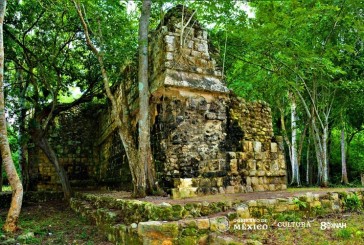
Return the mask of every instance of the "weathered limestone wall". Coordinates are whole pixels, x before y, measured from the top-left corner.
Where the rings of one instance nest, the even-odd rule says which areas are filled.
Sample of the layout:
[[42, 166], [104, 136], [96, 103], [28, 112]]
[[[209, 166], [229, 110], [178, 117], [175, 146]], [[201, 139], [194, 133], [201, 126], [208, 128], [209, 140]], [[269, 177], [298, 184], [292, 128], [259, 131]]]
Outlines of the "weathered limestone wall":
[[[197, 153], [204, 149], [206, 140], [214, 144], [215, 148], [207, 145], [207, 149], [216, 149], [219, 153], [220, 158], [215, 161], [208, 158], [206, 166], [197, 161], [196, 166], [202, 166], [189, 175], [180, 175], [176, 168], [182, 166], [178, 164], [171, 164], [170, 160], [165, 161], [164, 173], [167, 173], [167, 178], [172, 177], [174, 181], [172, 192], [174, 198], [180, 198], [202, 194], [233, 193], [272, 190], [286, 190], [286, 168], [283, 149], [283, 143], [280, 137], [273, 138], [272, 120], [269, 106], [263, 102], [248, 103], [239, 98], [231, 97], [228, 104], [221, 104], [221, 123], [217, 114], [208, 110], [203, 112], [205, 119], [200, 126], [192, 124], [183, 132], [183, 127], [177, 125], [176, 120], [172, 120], [176, 125], [174, 130], [170, 129], [174, 127], [165, 127], [178, 135], [182, 135], [182, 140], [175, 136], [162, 142], [170, 143], [169, 149], [174, 148], [173, 153], [168, 155], [175, 161], [176, 146], [182, 149], [198, 149]], [[186, 157], [181, 160], [187, 162], [187, 166], [192, 166], [191, 156], [195, 156], [193, 152], [186, 151]], [[214, 156], [213, 152], [209, 151], [208, 157]], [[171, 167], [174, 172], [168, 171]], [[162, 153], [164, 151], [160, 150], [156, 152]], [[180, 104], [177, 108], [183, 108]], [[208, 118], [214, 118], [210, 122]], [[215, 119], [218, 123], [212, 123]]]
[[[131, 177], [125, 153], [113, 121], [111, 121], [110, 112], [105, 106], [93, 105], [89, 105], [85, 107], [77, 107], [70, 111], [63, 113], [55, 119], [55, 123], [50, 130], [49, 140], [58, 157], [60, 163], [66, 171], [72, 186], [83, 188], [97, 188], [106, 187], [127, 190], [131, 190]], [[57, 175], [53, 166], [43, 152], [37, 147], [31, 146], [29, 150], [29, 154], [31, 186], [31, 190], [61, 190], [61, 186]]]
[[228, 153], [228, 162], [232, 184], [236, 187], [241, 182], [245, 191], [283, 190], [287, 188], [286, 183], [286, 168], [282, 138], [280, 137], [274, 137], [273, 133], [271, 111], [270, 107], [265, 102], [257, 102], [247, 103], [241, 98], [232, 99], [229, 110], [230, 119], [229, 126], [230, 144], [231, 148]]
[[226, 175], [226, 155], [224, 149], [225, 137], [224, 130], [227, 121], [226, 108], [226, 96], [212, 96], [204, 93], [196, 94], [190, 94], [190, 96], [184, 96], [179, 93], [175, 93], [174, 95], [170, 94], [156, 101], [156, 115], [154, 125], [152, 131], [152, 140], [155, 159], [158, 164], [158, 171], [163, 174], [164, 185], [173, 185], [173, 179], [175, 178], [214, 177]]
[[[81, 107], [77, 107], [62, 114], [54, 120], [55, 122], [50, 129], [50, 135], [48, 136], [50, 143], [57, 155], [60, 163], [64, 168], [73, 186], [90, 186], [94, 185], [98, 170], [96, 154], [93, 143], [95, 136], [93, 132], [97, 124], [94, 120], [94, 115], [97, 111], [97, 108]], [[29, 148], [30, 177], [31, 189], [36, 190], [60, 190], [61, 188], [58, 176], [53, 166], [43, 152], [32, 144]]]
[[98, 129], [95, 131], [96, 135], [95, 148], [97, 149], [99, 158], [98, 162], [100, 170], [98, 177], [99, 186], [106, 186], [119, 189], [126, 190], [132, 190], [132, 182], [127, 159], [126, 154], [124, 149], [119, 135], [116, 129], [115, 123], [111, 120], [110, 109], [106, 109], [102, 111], [97, 119], [99, 121], [98, 125]]
[[150, 43], [151, 62], [150, 60], [151, 88], [152, 93], [158, 90], [169, 86], [199, 90], [226, 93], [229, 91], [221, 79], [222, 77], [221, 69], [217, 66], [217, 62], [213, 57], [218, 57], [218, 54], [211, 52], [207, 31], [203, 29], [190, 10], [181, 6], [177, 6], [169, 11], [164, 18], [157, 29], [152, 33], [153, 37]]

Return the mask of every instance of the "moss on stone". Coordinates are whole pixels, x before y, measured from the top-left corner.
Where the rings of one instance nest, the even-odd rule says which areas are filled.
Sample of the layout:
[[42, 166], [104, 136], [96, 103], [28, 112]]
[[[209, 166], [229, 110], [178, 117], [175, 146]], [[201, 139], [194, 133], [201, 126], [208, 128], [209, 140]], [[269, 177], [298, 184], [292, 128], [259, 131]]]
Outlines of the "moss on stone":
[[179, 244], [190, 245], [194, 245], [199, 243], [197, 243], [198, 241], [196, 236], [184, 236], [186, 237], [182, 237], [178, 239], [179, 243]]
[[188, 228], [184, 228], [181, 233], [182, 236], [195, 236], [198, 232], [198, 231], [196, 227], [186, 227]]

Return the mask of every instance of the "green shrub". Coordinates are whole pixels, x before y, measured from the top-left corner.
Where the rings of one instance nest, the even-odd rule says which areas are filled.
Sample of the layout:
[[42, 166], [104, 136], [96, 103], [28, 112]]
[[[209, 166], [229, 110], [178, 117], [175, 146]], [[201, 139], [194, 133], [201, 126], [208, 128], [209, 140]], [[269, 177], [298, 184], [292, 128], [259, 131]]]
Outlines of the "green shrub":
[[358, 194], [354, 194], [352, 195], [348, 195], [343, 198], [343, 205], [345, 209], [345, 210], [350, 211], [361, 211], [362, 209], [362, 202], [357, 195]]
[[343, 228], [345, 229], [341, 229], [336, 232], [336, 236], [339, 238], [343, 239], [347, 239], [351, 238], [352, 234], [352, 230], [347, 228]]
[[319, 206], [320, 207], [315, 207], [311, 209], [311, 216], [323, 216], [327, 214], [328, 213], [327, 210], [326, 211], [323, 207]]
[[297, 205], [298, 206], [300, 210], [302, 210], [306, 209], [308, 205], [307, 202], [301, 200], [297, 198], [294, 198], [293, 203]]
[[274, 216], [275, 220], [279, 222], [285, 222], [283, 221], [292, 222], [300, 222], [301, 220], [301, 214], [297, 212], [282, 212], [284, 213], [280, 213]]

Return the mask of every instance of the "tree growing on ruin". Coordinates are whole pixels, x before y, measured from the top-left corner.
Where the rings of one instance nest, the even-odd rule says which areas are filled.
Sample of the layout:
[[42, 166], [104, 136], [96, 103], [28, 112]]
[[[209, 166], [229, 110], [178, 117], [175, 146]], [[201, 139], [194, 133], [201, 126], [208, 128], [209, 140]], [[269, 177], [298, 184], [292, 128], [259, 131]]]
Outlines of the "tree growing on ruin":
[[150, 122], [149, 99], [150, 98], [148, 74], [148, 40], [149, 26], [151, 10], [151, 0], [144, 0], [143, 2], [140, 20], [139, 21], [139, 41], [138, 39], [139, 51], [138, 83], [139, 99], [139, 122], [138, 126], [139, 146], [139, 153], [141, 164], [145, 166], [147, 183], [150, 191], [156, 191], [157, 189], [155, 178], [155, 169], [153, 161], [150, 140]]
[[[148, 190], [151, 194], [158, 190], [155, 180], [155, 171], [152, 156], [150, 142], [149, 90], [148, 81], [148, 30], [151, 7], [151, 1], [147, 0], [143, 1], [141, 15], [139, 22], [139, 59], [138, 82], [139, 99], [138, 124], [138, 141], [134, 138], [135, 127], [131, 124], [133, 120], [133, 115], [131, 115], [128, 103], [127, 93], [123, 84], [118, 86], [122, 98], [118, 101], [110, 88], [110, 83], [117, 84], [110, 79], [110, 72], [105, 64], [106, 49], [102, 40], [103, 34], [100, 20], [97, 25], [98, 31], [98, 36], [91, 36], [90, 28], [88, 21], [85, 17], [84, 6], [77, 1], [73, 0], [84, 30], [86, 42], [99, 61], [105, 90], [107, 96], [111, 103], [112, 118], [116, 121], [118, 133], [120, 137], [128, 159], [129, 167], [131, 172], [133, 184], [133, 195], [136, 197], [145, 197]], [[95, 41], [99, 41], [99, 47]]]

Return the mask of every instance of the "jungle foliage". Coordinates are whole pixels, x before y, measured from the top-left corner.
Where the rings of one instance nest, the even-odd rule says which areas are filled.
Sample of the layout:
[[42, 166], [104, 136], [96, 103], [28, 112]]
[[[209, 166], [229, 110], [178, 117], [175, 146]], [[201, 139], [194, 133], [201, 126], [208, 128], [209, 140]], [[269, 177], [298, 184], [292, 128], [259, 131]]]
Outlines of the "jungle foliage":
[[[364, 146], [364, 101], [362, 95], [364, 91], [364, 4], [363, 0], [251, 1], [247, 4], [240, 1], [221, 0], [213, 1], [197, 1], [155, 0], [151, 6], [150, 28], [155, 28], [167, 10], [180, 2], [197, 11], [197, 17], [209, 30], [211, 46], [220, 52], [219, 64], [222, 68], [225, 80], [234, 93], [249, 100], [265, 100], [271, 104], [276, 134], [284, 136], [287, 149], [287, 162], [293, 166], [288, 172], [292, 185], [319, 185], [326, 186], [343, 182], [359, 183], [361, 175], [364, 171], [364, 156], [362, 150]], [[47, 139], [51, 122], [60, 113], [82, 103], [105, 100], [102, 69], [107, 71], [108, 78], [107, 85], [111, 87], [123, 81], [121, 75], [124, 68], [137, 60], [139, 19], [143, 1], [117, 1], [105, 0], [89, 1], [9, 0], [4, 25], [5, 67], [5, 98], [13, 156], [16, 163], [20, 167], [25, 189], [27, 185], [27, 160], [25, 156], [27, 144], [31, 141], [42, 148], [64, 180], [63, 190], [71, 196], [71, 192], [65, 172], [58, 163], [56, 155]], [[90, 41], [100, 54], [96, 55], [87, 44], [85, 32], [74, 3], [77, 3], [90, 32]], [[98, 62], [101, 56], [104, 63]]]

